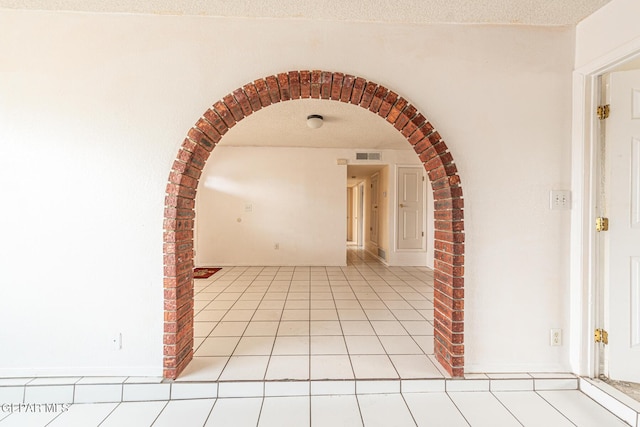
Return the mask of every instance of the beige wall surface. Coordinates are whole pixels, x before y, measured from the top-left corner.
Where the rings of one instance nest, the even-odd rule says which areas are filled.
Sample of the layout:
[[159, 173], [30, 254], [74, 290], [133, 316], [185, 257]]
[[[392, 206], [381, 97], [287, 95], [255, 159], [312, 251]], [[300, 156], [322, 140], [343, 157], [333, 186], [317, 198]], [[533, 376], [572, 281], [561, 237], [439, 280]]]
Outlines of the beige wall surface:
[[[0, 353], [0, 375], [159, 375], [162, 371], [163, 280], [162, 228], [165, 190], [170, 167], [189, 128], [214, 101], [252, 80], [288, 70], [319, 69], [353, 74], [382, 84], [403, 96], [427, 116], [443, 136], [457, 164], [464, 191], [466, 243], [465, 287], [465, 342], [467, 371], [562, 371], [568, 367], [567, 348], [548, 346], [549, 327], [569, 328], [567, 319], [569, 213], [549, 210], [549, 190], [570, 188], [571, 71], [574, 64], [574, 32], [571, 28], [481, 25], [410, 25], [280, 19], [252, 19], [8, 11], [0, 10], [0, 174], [4, 187], [0, 222], [5, 225], [0, 252], [3, 292], [0, 302], [0, 323], [21, 327], [0, 329], [4, 351]], [[113, 352], [110, 339], [122, 332], [123, 349]]]

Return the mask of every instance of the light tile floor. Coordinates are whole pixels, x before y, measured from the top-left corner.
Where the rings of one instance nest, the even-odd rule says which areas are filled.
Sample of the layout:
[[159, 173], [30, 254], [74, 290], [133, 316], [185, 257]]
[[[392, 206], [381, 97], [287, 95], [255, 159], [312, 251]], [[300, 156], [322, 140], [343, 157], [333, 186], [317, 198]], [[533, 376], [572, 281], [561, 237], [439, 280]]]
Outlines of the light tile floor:
[[557, 390], [559, 391], [459, 392], [325, 395], [278, 397], [201, 399], [183, 400], [85, 404], [73, 404], [64, 412], [0, 413], [0, 427], [11, 426], [64, 426], [95, 426], [142, 427], [146, 426], [217, 427], [231, 426], [236, 427], [335, 426], [397, 427], [422, 426], [455, 427], [461, 426], [484, 427], [532, 426], [549, 427], [614, 427], [627, 425], [578, 390]]
[[[0, 400], [22, 402], [76, 402], [50, 412], [41, 405], [0, 407], [0, 427], [11, 426], [250, 426], [396, 426], [492, 427], [511, 426], [625, 426], [623, 422], [578, 390], [555, 390], [559, 388], [576, 388], [577, 378], [555, 374], [469, 374], [466, 381], [443, 381], [444, 374], [433, 357], [433, 304], [432, 271], [423, 267], [386, 267], [357, 249], [349, 249], [347, 267], [227, 267], [209, 279], [196, 281], [195, 358], [181, 377], [171, 385], [158, 378], [64, 378], [8, 379], [0, 382]], [[116, 403], [87, 403], [108, 399]]]
[[194, 359], [177, 381], [251, 381], [353, 379], [422, 379], [448, 377], [434, 358], [433, 346], [433, 271], [425, 267], [387, 267], [363, 251], [351, 246], [347, 253], [347, 267], [227, 267], [207, 279], [195, 280], [195, 329]]

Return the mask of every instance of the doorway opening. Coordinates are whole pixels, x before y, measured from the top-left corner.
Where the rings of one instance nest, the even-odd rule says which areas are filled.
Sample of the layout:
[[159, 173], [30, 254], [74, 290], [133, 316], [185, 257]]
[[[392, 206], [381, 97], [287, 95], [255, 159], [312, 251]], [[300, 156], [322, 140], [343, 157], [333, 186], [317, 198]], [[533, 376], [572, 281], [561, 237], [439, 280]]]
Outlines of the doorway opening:
[[365, 214], [364, 205], [364, 188], [365, 184], [361, 177], [355, 176], [352, 168], [348, 168], [347, 175], [347, 208], [348, 212], [347, 221], [347, 245], [362, 248], [364, 245], [364, 218]]
[[[621, 215], [615, 213], [624, 203], [614, 208], [611, 198], [618, 198], [625, 191], [617, 192], [611, 188], [613, 168], [623, 167], [615, 173], [629, 173], [632, 169], [634, 137], [629, 136], [614, 142], [608, 128], [617, 126], [610, 123], [610, 118], [598, 117], [599, 107], [608, 104], [628, 119], [632, 100], [623, 101], [621, 108], [609, 100], [605, 92], [609, 80], [614, 73], [640, 69], [640, 43], [636, 40], [574, 70], [574, 107], [573, 177], [576, 206], [572, 213], [571, 276], [572, 337], [571, 344], [571, 361], [574, 371], [584, 376], [598, 379], [601, 375], [622, 378], [619, 373], [611, 372], [612, 364], [617, 365], [615, 354], [619, 349], [610, 348], [612, 340], [632, 351], [634, 346], [630, 316], [633, 309], [631, 301], [638, 299], [627, 291], [625, 303], [613, 305], [611, 292], [619, 294], [620, 288], [629, 288], [634, 281], [632, 274], [628, 274], [625, 281], [613, 283], [611, 273], [614, 264], [626, 256], [625, 270], [629, 271], [634, 255], [630, 253], [620, 256], [616, 235], [633, 221], [629, 211], [634, 191], [628, 188], [631, 181], [626, 183], [627, 212]], [[596, 218], [609, 218], [609, 231], [596, 231]], [[626, 327], [620, 328], [610, 323], [617, 318], [626, 317]], [[626, 146], [620, 155], [614, 155], [617, 145]], [[609, 344], [604, 344], [604, 336], [603, 331], [608, 333]], [[621, 311], [625, 313], [615, 313], [612, 320], [611, 311]], [[627, 379], [631, 379], [633, 375], [622, 374]], [[602, 383], [594, 382], [599, 389]], [[614, 329], [607, 332], [607, 326]], [[628, 90], [627, 96], [633, 96]]]
[[372, 256], [386, 262], [386, 254], [389, 249], [388, 223], [392, 220], [389, 210], [387, 192], [388, 194], [389, 166], [385, 164], [354, 164], [347, 166], [347, 182], [348, 194], [350, 194], [349, 207], [354, 213], [349, 222], [353, 230], [352, 239], [348, 240], [348, 244], [354, 245], [367, 252]]
[[356, 195], [357, 194], [356, 204], [357, 220], [356, 224], [357, 230], [357, 246], [361, 248], [364, 244], [365, 227], [364, 222], [364, 183], [360, 183], [357, 187]]
[[176, 378], [193, 357], [193, 343], [194, 289], [193, 276], [195, 199], [198, 182], [205, 164], [211, 152], [230, 128], [250, 114], [263, 108], [282, 101], [313, 98], [349, 103], [371, 111], [391, 125], [406, 138], [427, 171], [434, 197], [434, 349], [437, 360], [450, 375], [460, 378], [464, 373], [464, 207], [461, 183], [453, 157], [440, 135], [420, 112], [404, 98], [383, 86], [361, 78], [341, 73], [314, 70], [283, 73], [257, 80], [234, 91], [208, 109], [189, 132], [180, 149], [170, 172], [165, 203], [164, 242], [164, 309], [164, 377]]
[[596, 343], [595, 360], [596, 376], [640, 401], [640, 369], [636, 362], [640, 356], [640, 250], [640, 149], [640, 63], [631, 61], [600, 77], [601, 105], [606, 105], [610, 114], [601, 114], [597, 156], [597, 187], [596, 216], [607, 220], [607, 226], [601, 226], [596, 236], [598, 277], [598, 287], [596, 303], [596, 329], [601, 339]]
[[357, 222], [358, 220], [356, 212], [357, 212], [357, 186], [347, 186], [346, 191], [347, 219], [346, 217], [347, 225], [347, 231], [346, 240], [347, 244], [352, 246], [356, 244], [357, 240]]
[[347, 209], [348, 213], [347, 218], [347, 246], [353, 247], [362, 248], [364, 244], [364, 182], [357, 181], [355, 174], [352, 178], [347, 180]]

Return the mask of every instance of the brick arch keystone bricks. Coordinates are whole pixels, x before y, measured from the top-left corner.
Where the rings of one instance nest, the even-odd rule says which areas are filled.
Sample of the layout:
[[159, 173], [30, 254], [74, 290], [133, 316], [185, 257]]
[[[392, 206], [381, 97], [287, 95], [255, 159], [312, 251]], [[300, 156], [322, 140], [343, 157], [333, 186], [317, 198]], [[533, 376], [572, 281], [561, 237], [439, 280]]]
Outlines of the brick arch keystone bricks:
[[340, 73], [314, 70], [282, 73], [254, 81], [228, 94], [207, 110], [188, 133], [173, 164], [166, 190], [164, 217], [164, 377], [175, 379], [193, 358], [194, 289], [193, 284], [193, 248], [196, 188], [204, 166], [211, 152], [228, 130], [245, 117], [272, 104], [284, 101], [310, 98], [332, 100], [360, 106], [376, 114], [393, 126], [407, 139], [421, 160], [427, 172], [433, 189], [435, 230], [434, 241], [435, 268], [434, 277], [434, 345], [436, 357], [445, 369], [456, 378], [464, 375], [464, 278], [464, 246], [463, 197], [461, 183], [453, 158], [441, 136], [418, 110], [405, 99], [387, 88], [362, 78]]

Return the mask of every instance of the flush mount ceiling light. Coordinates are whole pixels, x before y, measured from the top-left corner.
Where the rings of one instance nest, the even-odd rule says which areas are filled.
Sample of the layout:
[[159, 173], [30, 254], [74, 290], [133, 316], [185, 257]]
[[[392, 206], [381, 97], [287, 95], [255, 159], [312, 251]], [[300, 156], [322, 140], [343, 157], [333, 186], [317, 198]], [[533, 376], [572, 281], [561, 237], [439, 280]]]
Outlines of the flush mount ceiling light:
[[323, 116], [315, 114], [314, 114], [307, 116], [307, 125], [309, 128], [316, 129], [320, 128], [323, 124]]

